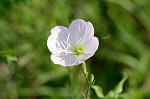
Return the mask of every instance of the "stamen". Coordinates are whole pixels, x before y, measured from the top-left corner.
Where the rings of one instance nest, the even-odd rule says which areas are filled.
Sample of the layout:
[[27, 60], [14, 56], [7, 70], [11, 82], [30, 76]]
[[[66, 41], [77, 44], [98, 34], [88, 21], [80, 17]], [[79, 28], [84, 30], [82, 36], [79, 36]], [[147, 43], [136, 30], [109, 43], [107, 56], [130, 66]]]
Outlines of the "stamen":
[[[60, 41], [57, 39], [57, 44], [59, 45], [57, 46], [59, 51], [60, 50], [60, 51], [66, 51], [64, 50], [65, 48], [64, 44]], [[61, 46], [63, 46], [61, 47]], [[62, 48], [62, 47], [64, 47]], [[64, 49], [63, 49], [64, 48]]]
[[67, 37], [67, 41], [62, 41], [57, 39], [57, 43], [58, 45], [57, 46], [58, 50], [66, 53], [67, 56], [67, 53], [72, 53], [74, 52], [68, 51], [68, 48], [71, 48], [70, 42], [68, 42], [70, 37], [70, 32]]
[[83, 48], [81, 47], [77, 48], [75, 48], [73, 52], [75, 57], [77, 57], [83, 54], [84, 52]]
[[78, 44], [81, 40], [83, 38], [80, 38], [77, 42], [76, 44]]
[[67, 39], [68, 40], [63, 42], [66, 44], [67, 44], [66, 51], [66, 56], [68, 52], [68, 48], [72, 46], [70, 46], [70, 41], [68, 44], [69, 36], [70, 38], [70, 34], [69, 32]]
[[70, 35], [70, 33], [69, 33], [67, 38], [67, 42], [68, 42]]
[[66, 48], [62, 41], [59, 41], [61, 45], [62, 45], [65, 50], [66, 50]]

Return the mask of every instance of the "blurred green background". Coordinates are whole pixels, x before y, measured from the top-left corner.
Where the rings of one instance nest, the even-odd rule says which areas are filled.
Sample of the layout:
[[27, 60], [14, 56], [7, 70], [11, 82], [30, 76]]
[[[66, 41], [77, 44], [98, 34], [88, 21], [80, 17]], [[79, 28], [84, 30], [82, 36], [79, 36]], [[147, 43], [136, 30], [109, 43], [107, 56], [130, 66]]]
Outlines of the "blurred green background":
[[[129, 77], [124, 86], [125, 99], [150, 99], [150, 0], [74, 0], [76, 1], [70, 0], [0, 0], [0, 99], [70, 99], [70, 93], [74, 94], [74, 99], [82, 99], [81, 97], [85, 88], [85, 81], [82, 75], [81, 65], [70, 68], [58, 66], [53, 64], [53, 63], [50, 59], [50, 53], [46, 45], [48, 36], [50, 35], [50, 31], [55, 25], [60, 25], [68, 27], [73, 20], [80, 18], [91, 22], [95, 29], [95, 34], [99, 39], [100, 45], [98, 50], [94, 56], [86, 61], [89, 72], [95, 75], [96, 84], [102, 87], [105, 95], [110, 90], [114, 88], [122, 78], [122, 73], [126, 72]], [[72, 88], [70, 85], [69, 72], [73, 72], [74, 80]], [[98, 99], [93, 91], [92, 92], [92, 99]]]

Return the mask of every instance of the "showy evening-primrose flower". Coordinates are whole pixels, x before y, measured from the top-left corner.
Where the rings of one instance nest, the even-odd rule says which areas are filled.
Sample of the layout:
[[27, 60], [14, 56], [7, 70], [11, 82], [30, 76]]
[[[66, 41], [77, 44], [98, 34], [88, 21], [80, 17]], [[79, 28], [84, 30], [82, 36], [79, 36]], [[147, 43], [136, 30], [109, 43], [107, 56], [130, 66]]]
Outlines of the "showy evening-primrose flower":
[[47, 43], [48, 48], [52, 54], [51, 56], [51, 60], [56, 64], [58, 64], [62, 66], [73, 66], [78, 65], [82, 63], [89, 58], [93, 56], [98, 48], [99, 44], [98, 38], [96, 37], [94, 37], [94, 29], [92, 23], [88, 22], [85, 22], [85, 21], [81, 19], [76, 19], [78, 20], [74, 20], [70, 25], [69, 28], [68, 28], [61, 26], [57, 26], [51, 29], [51, 34], [48, 38]]

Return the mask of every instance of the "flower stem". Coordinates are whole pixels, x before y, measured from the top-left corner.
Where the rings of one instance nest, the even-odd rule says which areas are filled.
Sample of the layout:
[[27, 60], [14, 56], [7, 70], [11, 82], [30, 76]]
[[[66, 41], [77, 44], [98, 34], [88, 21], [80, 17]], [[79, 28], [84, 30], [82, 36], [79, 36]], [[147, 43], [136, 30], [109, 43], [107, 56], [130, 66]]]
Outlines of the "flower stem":
[[73, 77], [73, 72], [72, 68], [70, 68], [68, 69], [69, 73], [69, 82], [70, 80], [69, 87], [70, 99], [74, 99], [73, 84], [74, 86], [73, 82], [74, 84]]
[[82, 65], [83, 75], [85, 79], [87, 84], [87, 88], [84, 96], [84, 99], [90, 99], [90, 90], [91, 86], [90, 81], [88, 78], [88, 76], [89, 76], [87, 71], [86, 68], [86, 63], [84, 61]]

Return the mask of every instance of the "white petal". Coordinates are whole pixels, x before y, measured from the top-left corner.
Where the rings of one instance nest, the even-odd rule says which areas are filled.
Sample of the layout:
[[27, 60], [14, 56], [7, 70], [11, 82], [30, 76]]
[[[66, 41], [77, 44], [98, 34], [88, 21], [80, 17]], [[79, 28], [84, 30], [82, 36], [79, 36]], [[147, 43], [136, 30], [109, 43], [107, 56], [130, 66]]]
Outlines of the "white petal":
[[97, 37], [93, 37], [89, 40], [84, 42], [84, 54], [80, 56], [79, 55], [76, 59], [76, 64], [80, 64], [89, 58], [93, 56], [98, 48], [99, 44], [98, 38]]
[[94, 37], [89, 40], [85, 42], [84, 41], [85, 47], [85, 51], [83, 52], [88, 53], [95, 53], [98, 48], [99, 44], [99, 41], [97, 37]]
[[95, 54], [91, 53], [85, 53], [81, 56], [77, 57], [76, 61], [80, 63], [84, 62], [86, 60]]
[[76, 66], [84, 62], [85, 61], [77, 60], [76, 59], [76, 63], [72, 66]]
[[72, 54], [69, 54], [65, 55], [67, 54], [62, 52], [61, 54], [56, 54], [56, 53], [51, 55], [51, 60], [55, 63], [53, 64], [58, 64], [62, 66], [74, 66], [79, 64], [79, 62], [76, 62], [76, 57], [72, 56]]
[[99, 45], [99, 42], [97, 37], [94, 37], [89, 40], [85, 42], [84, 41], [85, 46], [84, 50], [83, 59], [81, 60], [85, 60], [93, 56], [97, 50]]
[[52, 52], [56, 50], [57, 50], [56, 45], [55, 47], [56, 43], [56, 37], [55, 39], [53, 35], [50, 35], [48, 38], [47, 42], [47, 46], [51, 53]]
[[83, 40], [87, 39], [87, 40], [94, 36], [94, 30], [93, 25], [89, 22], [85, 22], [85, 21], [81, 19], [76, 19], [78, 20], [74, 20], [70, 25], [69, 28], [72, 32], [76, 41], [79, 41], [82, 37]]
[[67, 28], [62, 26], [57, 26], [52, 29], [51, 30], [51, 34], [48, 38], [47, 43], [48, 49], [51, 50], [49, 51], [53, 53], [53, 52], [58, 50], [57, 44], [58, 46], [57, 42], [58, 44], [58, 40], [62, 42], [60, 43], [64, 43], [62, 44], [65, 45], [66, 49], [68, 46], [65, 42], [69, 39], [69, 43], [70, 41], [72, 45], [73, 41], [71, 38], [73, 37], [71, 35], [70, 38], [68, 38], [71, 31]]

